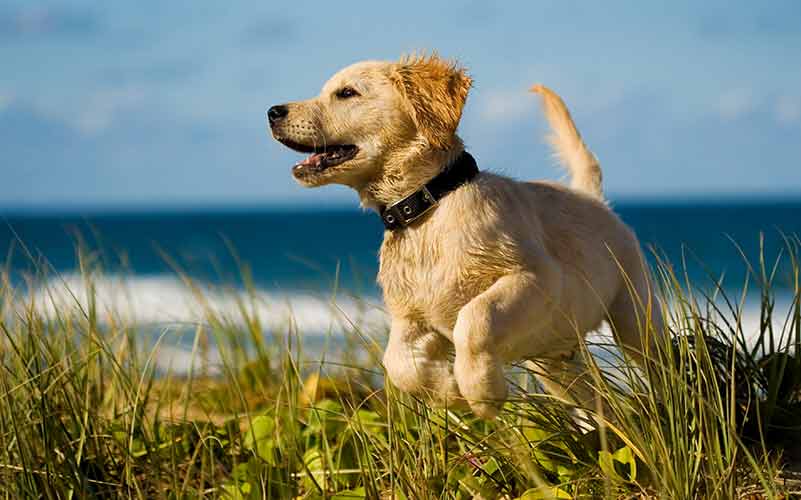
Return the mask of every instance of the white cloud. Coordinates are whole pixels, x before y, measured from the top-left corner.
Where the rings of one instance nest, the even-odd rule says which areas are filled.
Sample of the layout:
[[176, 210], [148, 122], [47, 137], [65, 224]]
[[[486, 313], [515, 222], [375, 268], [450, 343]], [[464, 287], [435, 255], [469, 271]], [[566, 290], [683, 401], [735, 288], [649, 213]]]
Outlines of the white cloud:
[[536, 101], [536, 99], [522, 87], [521, 89], [512, 91], [489, 91], [485, 94], [477, 97], [481, 117], [486, 120], [491, 121], [515, 121], [531, 114], [531, 111]]
[[789, 124], [797, 122], [801, 119], [801, 95], [782, 95], [776, 100], [775, 109], [775, 116], [778, 122], [784, 124]]
[[737, 119], [754, 112], [761, 108], [772, 114], [778, 124], [791, 124], [801, 121], [801, 94], [783, 94], [776, 97], [775, 94], [761, 97], [756, 95], [751, 88], [732, 88], [719, 94], [718, 99], [715, 103], [715, 112], [722, 118], [729, 121]]
[[734, 120], [754, 110], [757, 106], [757, 100], [750, 88], [734, 88], [721, 93], [716, 104], [716, 110], [720, 117], [726, 120]]
[[86, 135], [94, 135], [102, 132], [110, 127], [121, 112], [135, 108], [144, 100], [144, 92], [138, 87], [125, 87], [123, 88], [115, 89], [98, 92], [91, 96], [86, 106], [71, 122], [80, 132]]

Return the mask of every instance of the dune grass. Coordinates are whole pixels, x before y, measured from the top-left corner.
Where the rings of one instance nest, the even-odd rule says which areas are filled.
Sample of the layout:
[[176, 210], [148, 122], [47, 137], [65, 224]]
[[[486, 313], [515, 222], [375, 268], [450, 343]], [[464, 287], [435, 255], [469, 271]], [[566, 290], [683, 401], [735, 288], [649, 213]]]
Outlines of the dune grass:
[[[365, 331], [343, 318], [346, 351], [335, 356], [304, 354], [304, 338], [290, 317], [283, 329], [266, 332], [253, 304], [259, 297], [245, 273], [235, 314], [221, 314], [208, 304], [207, 287], [182, 276], [204, 314], [195, 325], [161, 325], [152, 336], [113, 311], [99, 307], [94, 282], [101, 271], [90, 254], [80, 254], [80, 267], [88, 297], [45, 317], [37, 301], [47, 300], [47, 287], [58, 287], [58, 278], [43, 271], [22, 283], [0, 273], [0, 495], [6, 498], [526, 498], [660, 498], [681, 499], [786, 498], [801, 489], [789, 470], [797, 465], [801, 435], [801, 293], [798, 239], [787, 238], [785, 251], [774, 261], [762, 259], [754, 265], [744, 286], [760, 293], [761, 321], [756, 331], [747, 331], [742, 320], [744, 296], [727, 297], [720, 286], [692, 287], [678, 268], [662, 260], [656, 268], [674, 336], [656, 346], [651, 367], [643, 373], [611, 350], [598, 361], [602, 345], [584, 349], [597, 399], [595, 407], [585, 409], [585, 421], [570, 404], [542, 393], [524, 366], [509, 372], [514, 395], [495, 422], [483, 422], [467, 414], [431, 407], [384, 384], [380, 356], [387, 331]], [[156, 367], [159, 350], [177, 334], [190, 337], [193, 362], [189, 371], [179, 376]], [[793, 297], [788, 311], [776, 311], [774, 292], [779, 288]], [[220, 352], [217, 372], [208, 359], [211, 348]]]

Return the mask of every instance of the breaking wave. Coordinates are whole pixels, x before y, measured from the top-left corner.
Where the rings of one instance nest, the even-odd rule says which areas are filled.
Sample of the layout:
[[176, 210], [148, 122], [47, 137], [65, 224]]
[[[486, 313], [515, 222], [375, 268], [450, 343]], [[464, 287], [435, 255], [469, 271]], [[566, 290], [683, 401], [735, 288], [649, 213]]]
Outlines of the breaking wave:
[[[341, 336], [347, 331], [357, 329], [373, 334], [387, 331], [389, 321], [378, 297], [360, 298], [345, 294], [333, 296], [299, 291], [286, 292], [258, 289], [249, 291], [233, 288], [210, 287], [196, 283], [186, 283], [171, 275], [136, 276], [102, 275], [88, 281], [78, 274], [64, 274], [30, 290], [25, 304], [34, 304], [36, 312], [49, 319], [55, 319], [68, 311], [87, 311], [91, 303], [101, 324], [113, 324], [141, 328], [184, 331], [207, 323], [210, 315], [244, 326], [248, 318], [257, 320], [264, 333], [293, 331], [306, 337]], [[192, 362], [190, 348], [184, 343], [167, 343], [159, 347], [158, 366], [168, 366], [174, 372], [186, 372]], [[754, 338], [760, 330], [760, 309], [758, 300], [746, 301], [740, 321], [747, 338]], [[783, 330], [783, 313], [792, 306], [792, 297], [779, 297], [776, 301], [774, 312], [774, 327], [778, 333]], [[590, 342], [605, 343], [611, 340], [610, 329], [605, 325], [589, 337]], [[219, 353], [214, 350], [208, 355], [212, 363], [219, 362]]]

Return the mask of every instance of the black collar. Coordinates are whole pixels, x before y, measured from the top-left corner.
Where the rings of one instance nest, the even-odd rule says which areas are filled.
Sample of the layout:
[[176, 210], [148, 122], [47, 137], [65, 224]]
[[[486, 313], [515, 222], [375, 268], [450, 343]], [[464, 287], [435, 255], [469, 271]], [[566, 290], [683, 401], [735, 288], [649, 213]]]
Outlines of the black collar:
[[389, 206], [379, 206], [379, 212], [386, 229], [393, 231], [407, 227], [436, 206], [439, 200], [452, 191], [473, 179], [480, 172], [473, 157], [464, 150], [452, 165], [447, 167], [419, 190]]

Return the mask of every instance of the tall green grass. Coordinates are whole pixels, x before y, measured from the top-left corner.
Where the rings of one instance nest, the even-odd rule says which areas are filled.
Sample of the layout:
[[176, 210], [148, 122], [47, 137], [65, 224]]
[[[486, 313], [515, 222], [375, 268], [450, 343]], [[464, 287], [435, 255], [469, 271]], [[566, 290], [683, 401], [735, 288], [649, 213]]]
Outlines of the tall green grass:
[[[597, 403], [579, 413], [567, 402], [540, 392], [526, 367], [509, 373], [514, 395], [495, 422], [482, 422], [467, 414], [431, 407], [384, 384], [380, 356], [387, 331], [366, 331], [344, 318], [348, 351], [335, 357], [304, 354], [304, 338], [290, 318], [283, 330], [266, 332], [253, 304], [261, 299], [245, 273], [236, 315], [223, 316], [209, 304], [208, 288], [180, 274], [205, 313], [195, 325], [163, 325], [153, 336], [99, 305], [95, 284], [101, 270], [93, 256], [81, 253], [79, 261], [87, 297], [44, 317], [38, 303], [50, 294], [28, 292], [59, 287], [58, 277], [44, 272], [13, 284], [9, 272], [0, 273], [0, 491], [5, 498], [528, 498], [782, 498], [801, 487], [783, 470], [797, 465], [801, 430], [801, 295], [798, 239], [787, 238], [785, 250], [774, 262], [763, 258], [752, 266], [745, 287], [758, 290], [762, 320], [757, 331], [745, 331], [742, 320], [745, 296], [727, 297], [714, 275], [707, 287], [692, 286], [679, 268], [661, 259], [656, 270], [672, 333], [656, 346], [646, 371], [632, 366], [611, 348], [603, 358], [617, 367], [602, 370], [598, 345], [582, 350]], [[190, 336], [194, 361], [190, 370], [179, 376], [156, 369], [159, 349], [178, 335]], [[774, 292], [780, 287], [792, 299], [789, 310], [777, 311]], [[221, 367], [214, 373], [207, 355], [212, 348], [220, 352]]]

